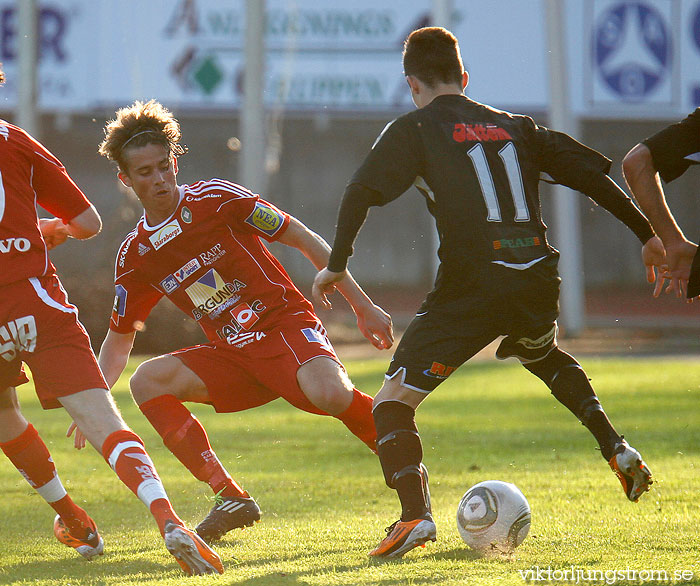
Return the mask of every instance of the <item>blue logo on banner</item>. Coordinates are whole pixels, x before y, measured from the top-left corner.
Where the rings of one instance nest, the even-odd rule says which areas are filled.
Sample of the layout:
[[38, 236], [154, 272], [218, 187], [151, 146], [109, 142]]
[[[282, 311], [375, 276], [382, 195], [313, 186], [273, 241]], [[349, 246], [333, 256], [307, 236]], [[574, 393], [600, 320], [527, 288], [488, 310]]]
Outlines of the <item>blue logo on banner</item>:
[[[700, 4], [699, 2], [693, 16], [691, 19], [691, 35], [697, 50], [700, 51]], [[700, 85], [696, 85], [691, 88], [691, 105], [694, 107], [700, 107]]]
[[700, 49], [700, 3], [699, 3], [695, 12], [695, 16], [691, 19], [692, 21], [692, 25], [691, 34], [694, 40], [696, 46], [699, 51]]
[[652, 4], [639, 1], [626, 1], [614, 5], [602, 14], [596, 24], [593, 34], [593, 51], [595, 65], [604, 83], [624, 100], [629, 101], [641, 100], [654, 90], [664, 78], [671, 67], [672, 55], [672, 42], [667, 24], [664, 18]]

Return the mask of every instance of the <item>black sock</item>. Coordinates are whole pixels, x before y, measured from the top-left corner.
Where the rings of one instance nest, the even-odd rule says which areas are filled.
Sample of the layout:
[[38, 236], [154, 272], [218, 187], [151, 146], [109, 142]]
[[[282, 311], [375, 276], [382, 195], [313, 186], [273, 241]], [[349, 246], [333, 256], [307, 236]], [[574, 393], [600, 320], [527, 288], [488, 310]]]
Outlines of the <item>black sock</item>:
[[604, 411], [586, 374], [575, 359], [559, 348], [555, 348], [547, 357], [539, 361], [524, 364], [525, 368], [543, 380], [557, 400], [571, 411], [591, 433], [599, 444], [602, 456], [608, 461], [612, 457], [615, 446], [622, 438], [615, 430]]
[[570, 367], [562, 370], [552, 383], [552, 394], [564, 405], [574, 413], [595, 438], [599, 445], [603, 458], [608, 462], [613, 454], [615, 444], [621, 440], [604, 411], [584, 371], [579, 367]]

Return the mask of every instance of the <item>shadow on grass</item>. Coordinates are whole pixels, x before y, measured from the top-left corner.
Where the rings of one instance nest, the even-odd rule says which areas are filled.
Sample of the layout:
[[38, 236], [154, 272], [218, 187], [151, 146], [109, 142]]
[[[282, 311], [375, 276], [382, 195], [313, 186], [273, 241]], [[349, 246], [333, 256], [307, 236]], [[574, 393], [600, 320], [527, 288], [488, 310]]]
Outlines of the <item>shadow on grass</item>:
[[89, 562], [77, 557], [69, 560], [64, 558], [46, 559], [34, 559], [12, 565], [3, 566], [3, 572], [0, 576], [0, 584], [24, 583], [45, 581], [54, 584], [88, 584], [92, 585], [134, 583], [132, 584], [145, 584], [149, 582], [160, 582], [167, 578], [187, 578], [174, 559], [163, 564], [149, 560], [146, 555], [140, 555], [131, 560], [107, 554]]

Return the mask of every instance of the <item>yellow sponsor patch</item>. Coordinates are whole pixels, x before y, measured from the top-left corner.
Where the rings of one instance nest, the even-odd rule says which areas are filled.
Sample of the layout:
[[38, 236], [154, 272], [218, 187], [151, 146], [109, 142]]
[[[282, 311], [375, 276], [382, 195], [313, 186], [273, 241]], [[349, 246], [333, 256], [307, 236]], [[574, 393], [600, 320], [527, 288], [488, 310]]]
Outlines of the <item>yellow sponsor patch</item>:
[[274, 235], [283, 224], [284, 218], [275, 210], [271, 207], [261, 202], [257, 202], [253, 211], [249, 217], [244, 221], [268, 235]]

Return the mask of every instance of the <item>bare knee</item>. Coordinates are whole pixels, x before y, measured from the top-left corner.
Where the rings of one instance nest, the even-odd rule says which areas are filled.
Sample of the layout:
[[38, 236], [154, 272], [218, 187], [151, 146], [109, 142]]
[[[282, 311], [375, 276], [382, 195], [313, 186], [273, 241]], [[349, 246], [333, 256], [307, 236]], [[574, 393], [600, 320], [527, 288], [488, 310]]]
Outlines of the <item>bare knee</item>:
[[206, 387], [201, 379], [178, 359], [170, 355], [165, 355], [144, 362], [137, 368], [130, 380], [130, 388], [133, 398], [139, 405], [151, 399], [164, 395], [172, 395], [182, 401], [206, 402], [209, 398]]
[[135, 401], [140, 404], [153, 398], [166, 394], [173, 394], [173, 368], [167, 362], [163, 360], [165, 357], [154, 358], [141, 364], [130, 378], [129, 384], [132, 395]]
[[339, 378], [336, 380], [329, 380], [314, 391], [312, 402], [321, 409], [332, 415], [338, 415], [347, 409], [351, 404], [353, 397], [353, 388], [351, 383], [347, 384]]
[[347, 409], [352, 402], [354, 387], [347, 374], [335, 361], [325, 357], [315, 359], [300, 367], [297, 373], [297, 377], [300, 387], [306, 396], [315, 406], [332, 415], [338, 415]]

